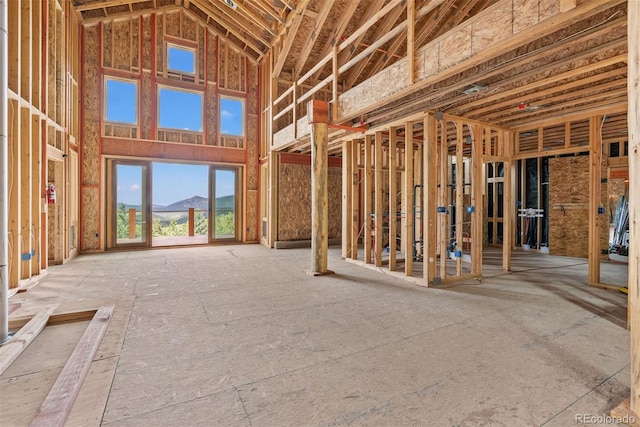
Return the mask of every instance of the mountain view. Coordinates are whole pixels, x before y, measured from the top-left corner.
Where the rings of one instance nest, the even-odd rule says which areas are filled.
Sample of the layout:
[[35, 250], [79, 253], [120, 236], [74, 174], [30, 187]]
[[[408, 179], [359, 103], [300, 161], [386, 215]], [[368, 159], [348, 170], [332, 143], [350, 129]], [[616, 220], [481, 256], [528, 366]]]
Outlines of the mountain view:
[[[187, 212], [189, 208], [193, 208], [197, 211], [208, 211], [209, 203], [209, 199], [204, 197], [195, 195], [186, 199], [180, 200], [167, 205], [160, 205], [154, 204], [152, 208], [152, 212], [168, 212], [172, 211], [177, 212]], [[234, 207], [234, 195], [229, 195], [216, 198], [216, 209], [219, 211], [232, 210]], [[124, 209], [124, 210], [133, 209], [140, 210], [141, 206], [140, 205], [118, 204], [118, 209]]]

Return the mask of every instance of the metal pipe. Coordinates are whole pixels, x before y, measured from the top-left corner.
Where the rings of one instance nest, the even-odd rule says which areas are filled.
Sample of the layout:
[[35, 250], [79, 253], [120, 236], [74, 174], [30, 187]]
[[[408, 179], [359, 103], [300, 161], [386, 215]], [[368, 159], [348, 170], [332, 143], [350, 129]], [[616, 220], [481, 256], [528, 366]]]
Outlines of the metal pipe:
[[0, 0], [0, 343], [4, 343], [8, 338], [8, 289], [9, 285], [8, 270], [8, 205], [9, 201], [8, 188], [8, 21], [7, 0]]

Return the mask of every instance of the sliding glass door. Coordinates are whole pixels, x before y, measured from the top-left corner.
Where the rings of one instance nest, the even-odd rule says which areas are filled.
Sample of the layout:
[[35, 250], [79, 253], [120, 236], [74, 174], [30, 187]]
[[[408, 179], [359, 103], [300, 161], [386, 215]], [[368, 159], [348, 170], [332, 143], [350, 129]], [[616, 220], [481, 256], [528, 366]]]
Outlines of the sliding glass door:
[[147, 246], [149, 242], [149, 212], [147, 200], [149, 166], [145, 163], [112, 160], [110, 170], [112, 176], [110, 198], [110, 232], [109, 247], [136, 246]]
[[212, 167], [211, 172], [212, 183], [211, 188], [212, 195], [211, 200], [212, 218], [212, 240], [216, 241], [223, 240], [239, 240], [238, 227], [239, 220], [238, 209], [238, 182], [239, 184], [237, 169], [233, 168], [224, 168]]

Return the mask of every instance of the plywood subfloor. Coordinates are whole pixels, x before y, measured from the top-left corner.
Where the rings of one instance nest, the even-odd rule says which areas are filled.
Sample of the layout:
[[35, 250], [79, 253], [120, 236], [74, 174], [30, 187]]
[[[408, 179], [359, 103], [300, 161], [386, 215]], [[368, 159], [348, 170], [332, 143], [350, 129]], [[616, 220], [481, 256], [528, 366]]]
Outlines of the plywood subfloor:
[[[115, 364], [111, 386], [94, 392], [108, 400], [99, 424], [106, 426], [158, 426], [417, 425], [574, 425], [576, 414], [604, 414], [629, 395], [629, 359], [628, 332], [620, 323], [626, 318], [624, 294], [585, 287], [587, 267], [572, 260], [549, 257], [515, 265], [513, 273], [500, 272], [497, 267], [486, 267], [488, 275], [480, 284], [475, 281], [427, 289], [338, 259], [341, 251], [331, 249], [329, 268], [337, 274], [318, 277], [307, 276], [311, 258], [309, 249], [272, 250], [256, 245], [243, 245], [110, 253], [79, 257], [65, 265], [52, 268], [38, 287], [14, 297], [23, 310], [45, 301], [50, 304], [81, 298], [131, 298], [122, 346], [109, 346], [111, 355], [103, 354], [101, 362]], [[111, 367], [98, 364], [95, 369], [107, 376]], [[92, 404], [78, 401], [75, 410]]]

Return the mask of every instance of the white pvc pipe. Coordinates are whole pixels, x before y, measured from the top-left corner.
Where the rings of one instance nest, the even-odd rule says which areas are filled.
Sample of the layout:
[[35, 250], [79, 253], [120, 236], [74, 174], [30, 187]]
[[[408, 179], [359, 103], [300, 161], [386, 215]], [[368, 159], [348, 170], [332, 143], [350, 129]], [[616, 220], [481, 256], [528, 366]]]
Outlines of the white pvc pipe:
[[8, 23], [7, 0], [0, 0], [0, 343], [4, 343], [8, 338], [8, 289], [9, 285], [8, 268], [8, 206], [9, 202], [8, 187]]

